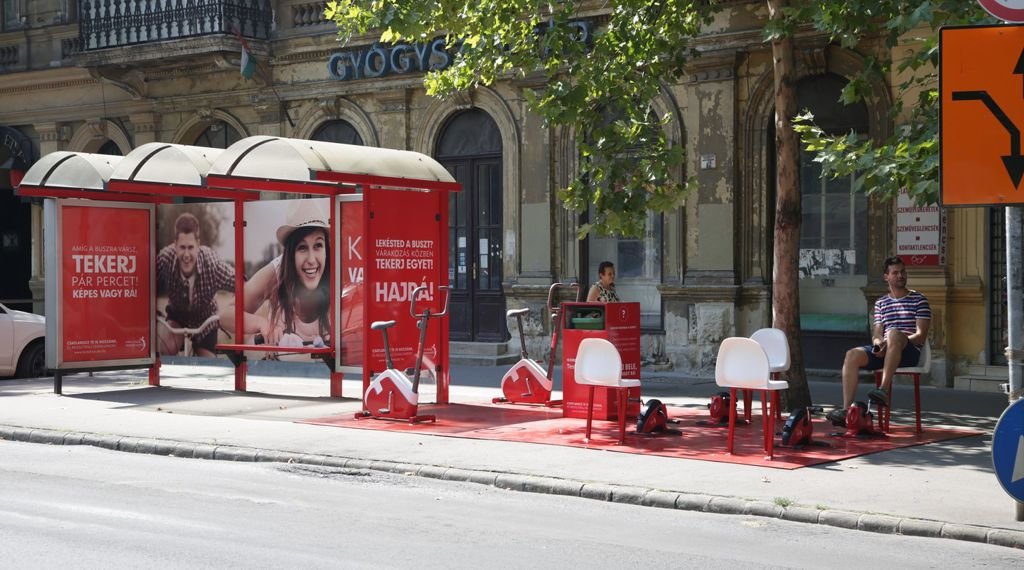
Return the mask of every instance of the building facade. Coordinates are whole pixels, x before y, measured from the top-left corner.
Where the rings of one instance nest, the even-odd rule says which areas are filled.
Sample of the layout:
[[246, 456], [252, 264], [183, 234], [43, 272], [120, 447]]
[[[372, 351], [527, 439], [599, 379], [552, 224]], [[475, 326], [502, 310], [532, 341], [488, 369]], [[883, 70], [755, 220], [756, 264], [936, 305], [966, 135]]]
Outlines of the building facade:
[[[604, 259], [617, 264], [619, 296], [641, 303], [644, 360], [698, 375], [712, 372], [719, 341], [770, 325], [775, 179], [773, 76], [770, 46], [763, 42], [764, 2], [732, 0], [696, 44], [704, 55], [693, 60], [683, 81], [665, 86], [652, 108], [675, 119], [666, 128], [670, 140], [686, 148], [688, 158], [678, 177], [695, 177], [699, 185], [677, 212], [650, 216], [641, 239], [576, 238], [588, 214], [564, 210], [555, 193], [573, 178], [577, 163], [573, 130], [549, 127], [527, 108], [523, 93], [538, 86], [528, 80], [508, 80], [442, 100], [424, 94], [422, 73], [450, 62], [443, 38], [423, 44], [377, 45], [370, 36], [339, 45], [333, 24], [322, 18], [323, 3], [286, 0], [84, 0], [77, 6], [64, 0], [4, 1], [0, 18], [0, 159], [0, 222], [4, 234], [0, 258], [7, 269], [0, 300], [42, 309], [42, 208], [12, 196], [10, 178], [47, 153], [60, 150], [121, 154], [150, 141], [224, 147], [248, 135], [273, 135], [414, 150], [434, 157], [451, 170], [466, 189], [451, 201], [451, 282], [454, 287], [451, 338], [468, 357], [518, 352], [505, 325], [506, 308], [533, 307], [526, 325], [532, 354], [544, 354], [550, 329], [540, 316], [550, 283], [576, 279], [586, 288]], [[896, 251], [900, 231], [898, 206], [853, 192], [849, 180], [824, 180], [807, 153], [800, 158], [804, 216], [801, 240], [801, 316], [808, 367], [838, 370], [845, 348], [866, 339], [872, 301], [883, 292], [881, 261]], [[911, 286], [927, 294], [932, 304], [933, 384], [952, 385], [955, 376], [984, 375], [999, 361], [1005, 341], [1001, 212], [982, 208], [931, 211], [939, 218], [934, 260], [911, 270]], [[811, 33], [796, 38], [800, 107], [812, 110], [820, 126], [831, 132], [855, 131], [878, 138], [888, 135], [897, 76], [873, 84], [867, 101], [847, 107], [838, 103], [839, 91], [882, 46], [869, 40], [849, 51]], [[239, 72], [240, 44], [237, 29], [261, 66], [248, 81]], [[585, 30], [600, 28], [602, 14], [580, 14]]]

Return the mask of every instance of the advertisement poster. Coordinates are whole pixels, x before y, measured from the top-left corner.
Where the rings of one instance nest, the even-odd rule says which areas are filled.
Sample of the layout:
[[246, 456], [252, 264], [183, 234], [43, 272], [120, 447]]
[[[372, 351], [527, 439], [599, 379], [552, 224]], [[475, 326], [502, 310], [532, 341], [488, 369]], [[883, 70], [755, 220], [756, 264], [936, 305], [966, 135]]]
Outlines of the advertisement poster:
[[156, 325], [159, 353], [164, 356], [214, 357], [216, 344], [233, 342], [235, 273], [234, 246], [234, 211], [231, 203], [197, 203], [193, 204], [166, 204], [157, 206], [157, 245], [156, 274], [157, 278]]
[[[398, 369], [414, 367], [419, 336], [416, 320], [409, 314], [413, 291], [422, 285], [428, 288], [417, 300], [416, 311], [421, 314], [428, 307], [432, 313], [441, 312], [445, 298], [438, 286], [447, 285], [447, 269], [441, 255], [447, 255], [447, 244], [442, 242], [447, 232], [446, 220], [439, 209], [441, 201], [437, 194], [405, 191], [375, 190], [368, 205], [370, 221], [366, 234], [366, 271], [370, 285], [364, 293], [369, 296], [367, 321], [396, 320], [396, 325], [388, 331], [392, 357]], [[437, 364], [447, 338], [447, 318], [430, 320], [425, 344], [423, 369], [433, 370]], [[386, 368], [382, 334], [374, 333], [367, 343], [368, 369], [378, 372]], [[403, 208], [387, 207], [400, 202]], [[407, 212], [416, 212], [416, 216], [409, 216]]]
[[[332, 253], [330, 249], [330, 198], [249, 202], [245, 204], [246, 227], [244, 268], [246, 279], [244, 296], [245, 336], [241, 343], [296, 348], [322, 348], [332, 346], [332, 327], [330, 315], [330, 282]], [[309, 361], [315, 358], [310, 354], [261, 351], [249, 354], [250, 359]]]
[[60, 212], [61, 233], [59, 254], [60, 286], [60, 365], [72, 363], [111, 363], [146, 360], [152, 358], [152, 268], [151, 245], [153, 222], [151, 207], [115, 206], [106, 207], [68, 204], [62, 206]]

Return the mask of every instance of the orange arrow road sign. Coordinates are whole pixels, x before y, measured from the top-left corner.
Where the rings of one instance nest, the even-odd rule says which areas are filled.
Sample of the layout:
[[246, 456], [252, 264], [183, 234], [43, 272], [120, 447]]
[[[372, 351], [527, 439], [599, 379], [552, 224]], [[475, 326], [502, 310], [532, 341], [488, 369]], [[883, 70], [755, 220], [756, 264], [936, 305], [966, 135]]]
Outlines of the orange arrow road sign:
[[1024, 153], [1021, 148], [1024, 129], [1024, 25], [998, 25], [993, 26], [949, 27], [940, 30], [940, 180], [941, 202], [943, 206], [1024, 204]]

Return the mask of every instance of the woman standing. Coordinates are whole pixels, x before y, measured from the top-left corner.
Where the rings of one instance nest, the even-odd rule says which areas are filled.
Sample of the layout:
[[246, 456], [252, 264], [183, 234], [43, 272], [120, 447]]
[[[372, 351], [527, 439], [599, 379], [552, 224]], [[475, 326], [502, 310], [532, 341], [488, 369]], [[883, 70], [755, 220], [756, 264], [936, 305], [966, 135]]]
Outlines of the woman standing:
[[609, 261], [604, 261], [599, 264], [599, 278], [590, 289], [586, 301], [592, 303], [597, 302], [601, 303], [616, 302], [620, 302], [615, 289], [615, 271], [614, 264]]

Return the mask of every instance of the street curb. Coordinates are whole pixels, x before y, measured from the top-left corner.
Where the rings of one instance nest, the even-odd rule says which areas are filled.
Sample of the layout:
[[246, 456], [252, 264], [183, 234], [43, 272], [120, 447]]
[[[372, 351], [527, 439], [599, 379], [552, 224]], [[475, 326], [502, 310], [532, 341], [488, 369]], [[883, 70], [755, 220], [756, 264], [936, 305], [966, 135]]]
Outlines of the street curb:
[[1024, 531], [848, 511], [791, 506], [733, 497], [708, 495], [558, 478], [381, 460], [371, 460], [246, 447], [82, 432], [52, 430], [0, 425], [0, 440], [57, 445], [86, 445], [117, 451], [187, 458], [250, 462], [279, 462], [357, 470], [370, 470], [402, 475], [480, 484], [515, 491], [576, 497], [626, 504], [719, 514], [755, 516], [877, 533], [970, 541], [1024, 550]]

